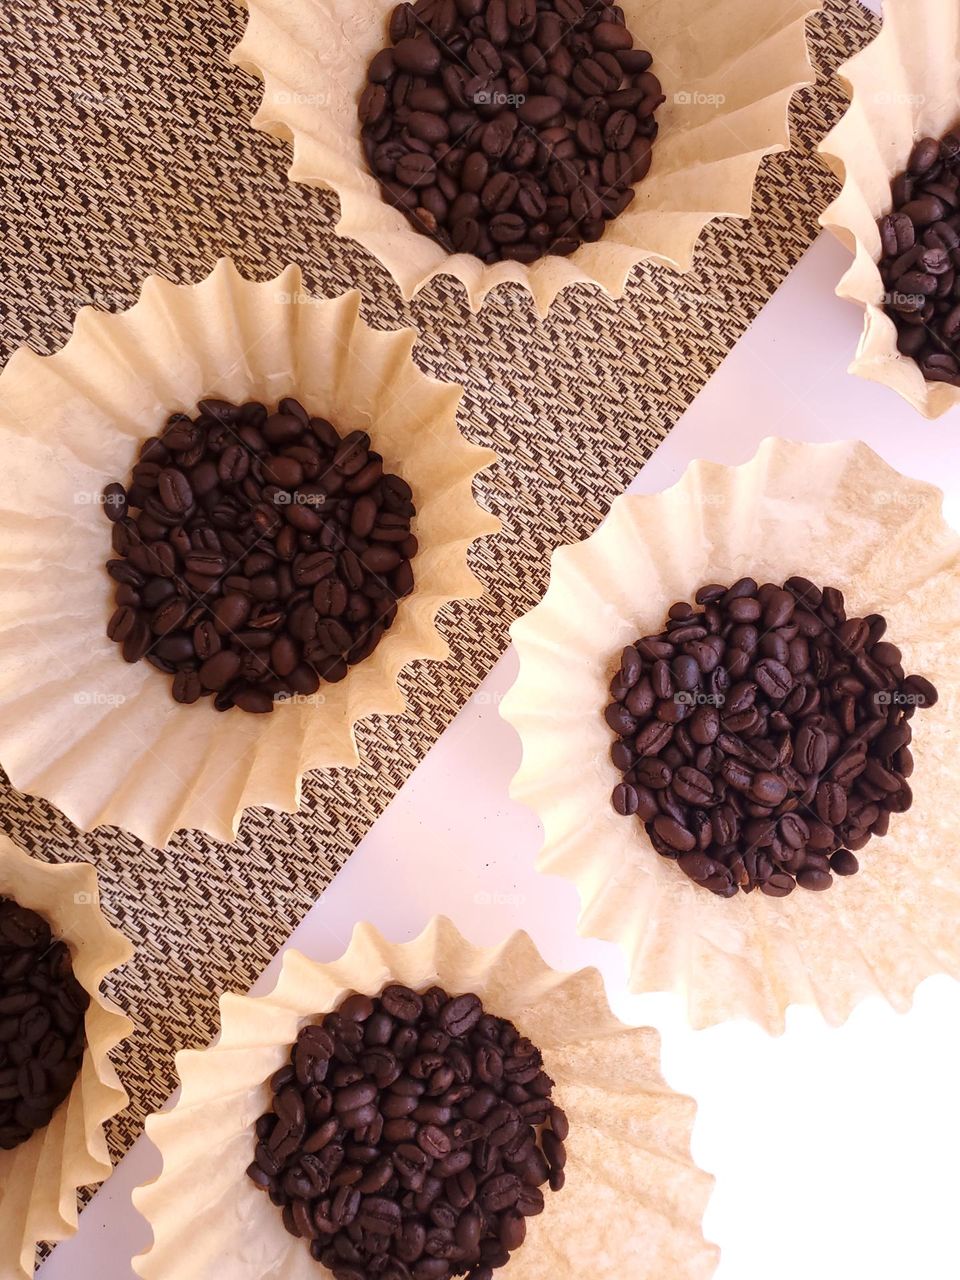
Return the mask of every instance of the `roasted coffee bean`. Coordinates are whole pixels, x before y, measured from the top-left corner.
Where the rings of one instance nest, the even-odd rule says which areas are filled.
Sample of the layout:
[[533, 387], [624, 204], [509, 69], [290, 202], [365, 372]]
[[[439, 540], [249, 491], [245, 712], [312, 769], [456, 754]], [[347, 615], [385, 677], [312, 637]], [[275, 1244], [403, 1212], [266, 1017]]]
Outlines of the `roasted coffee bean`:
[[411, 561], [419, 546], [409, 527], [415, 512], [410, 487], [398, 476], [386, 475], [365, 431], [353, 431], [343, 439], [326, 419], [311, 418], [303, 406], [288, 396], [271, 415], [263, 404], [231, 405], [224, 401], [202, 401], [196, 421], [177, 414], [162, 436], [145, 442], [130, 492], [115, 483], [104, 490], [104, 508], [113, 525], [112, 544], [119, 557], [106, 565], [119, 588], [107, 631], [129, 663], [145, 658], [172, 677], [174, 700], [186, 706], [214, 693], [214, 708], [268, 714], [278, 699], [315, 694], [321, 680], [335, 681], [374, 650], [394, 621], [398, 602], [415, 588]]
[[8, 898], [0, 897], [0, 1149], [10, 1150], [27, 1141], [34, 1132], [45, 1127], [58, 1107], [66, 1100], [81, 1069], [85, 1047], [84, 1020], [90, 998], [74, 977], [70, 953], [64, 941], [53, 942], [50, 927], [41, 916]]
[[[353, 993], [319, 1025], [305, 1026], [291, 1050], [290, 1062], [272, 1077], [273, 1108], [255, 1124], [254, 1159], [246, 1171], [253, 1185], [269, 1193], [290, 1233], [309, 1241], [312, 1256], [341, 1280], [450, 1280], [454, 1273], [489, 1280], [526, 1238], [526, 1218], [544, 1213], [543, 1186], [563, 1187], [569, 1120], [552, 1101], [553, 1083], [544, 1070], [543, 1056], [511, 1023], [486, 1013], [475, 994], [451, 996], [436, 986], [421, 994], [394, 983], [374, 999]], [[316, 1115], [314, 1079], [325, 1079], [323, 1116]]]
[[744, 577], [728, 588], [713, 583], [696, 593], [700, 613], [684, 601], [670, 607], [663, 633], [642, 637], [622, 650], [604, 719], [618, 737], [610, 757], [625, 778], [613, 789], [612, 804], [618, 815], [639, 817], [658, 853], [674, 861], [688, 877], [723, 898], [760, 888], [770, 897], [784, 897], [798, 885], [815, 891], [831, 887], [833, 875], [853, 875], [860, 868], [855, 853], [874, 835], [885, 835], [891, 814], [907, 810], [913, 799], [906, 779], [912, 770], [910, 717], [937, 702], [937, 690], [925, 677], [904, 674], [900, 649], [886, 640], [884, 617], [847, 618], [842, 593], [793, 576], [781, 587]]
[[880, 271], [886, 286], [884, 306], [897, 328], [899, 351], [915, 360], [926, 379], [960, 386], [960, 308], [957, 304], [953, 257], [960, 242], [957, 186], [960, 179], [960, 147], [957, 136], [951, 133], [941, 141], [926, 136], [913, 147], [906, 171], [892, 182], [893, 212], [882, 217], [878, 223], [881, 246]]
[[[381, 49], [371, 61], [358, 109], [364, 151], [385, 198], [403, 212], [416, 231], [433, 236], [447, 251], [474, 254], [489, 264], [504, 259], [531, 263], [548, 254], [567, 255], [603, 234], [606, 224], [626, 209], [651, 164], [656, 109], [665, 99], [650, 69], [651, 55], [635, 48], [619, 7], [587, 8], [578, 0], [423, 0], [395, 7], [388, 23], [392, 46]], [[559, 195], [562, 203], [550, 215], [550, 201]]]

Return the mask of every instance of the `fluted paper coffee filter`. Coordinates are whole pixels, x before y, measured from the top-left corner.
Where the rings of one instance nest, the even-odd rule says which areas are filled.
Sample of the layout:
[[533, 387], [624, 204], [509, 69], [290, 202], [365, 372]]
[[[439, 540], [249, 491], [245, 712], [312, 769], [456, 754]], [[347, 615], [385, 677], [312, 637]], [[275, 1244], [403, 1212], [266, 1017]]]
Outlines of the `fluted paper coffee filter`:
[[270, 1107], [269, 1076], [286, 1062], [300, 1026], [335, 1007], [351, 990], [376, 995], [392, 980], [421, 990], [438, 983], [452, 993], [477, 992], [489, 1012], [511, 1020], [543, 1050], [546, 1070], [556, 1082], [555, 1096], [570, 1120], [566, 1187], [558, 1194], [547, 1193], [545, 1214], [528, 1220], [527, 1241], [498, 1275], [514, 1280], [706, 1280], [716, 1267], [717, 1249], [703, 1241], [700, 1222], [713, 1180], [694, 1165], [688, 1148], [696, 1104], [668, 1089], [659, 1071], [659, 1037], [651, 1029], [627, 1029], [610, 1013], [599, 974], [594, 969], [568, 975], [549, 970], [527, 935], [520, 932], [493, 950], [473, 947], [443, 918], [410, 943], [391, 944], [367, 924], [358, 925], [346, 954], [326, 965], [287, 952], [275, 991], [264, 998], [228, 995], [221, 998], [221, 1036], [213, 1047], [176, 1056], [181, 1089], [175, 1108], [147, 1120], [147, 1133], [164, 1159], [160, 1178], [134, 1192], [134, 1203], [153, 1229], [153, 1248], [133, 1261], [143, 1280], [316, 1280], [330, 1274], [310, 1257], [306, 1243], [285, 1233], [279, 1210], [244, 1175], [253, 1158], [255, 1120]]
[[914, 143], [923, 136], [940, 137], [960, 123], [960, 10], [953, 0], [884, 0], [882, 31], [872, 43], [840, 68], [837, 73], [850, 92], [852, 105], [817, 149], [843, 182], [843, 190], [819, 220], [854, 253], [854, 261], [837, 286], [837, 295], [864, 307], [864, 328], [849, 372], [889, 386], [927, 418], [937, 418], [960, 403], [960, 388], [926, 381], [916, 361], [898, 351], [896, 326], [883, 307], [885, 291], [878, 265], [882, 253], [877, 221], [892, 210], [891, 181], [905, 169]]
[[[510, 793], [537, 813], [545, 829], [539, 868], [574, 881], [581, 898], [580, 932], [619, 943], [626, 953], [631, 987], [637, 992], [673, 991], [683, 998], [694, 1027], [746, 1016], [777, 1033], [790, 1003], [817, 1006], [830, 1023], [842, 1022], [861, 998], [877, 993], [903, 1011], [921, 979], [940, 971], [960, 976], [960, 865], [955, 816], [960, 797], [960, 538], [943, 522], [939, 490], [897, 474], [861, 442], [809, 445], [767, 439], [751, 461], [737, 468], [695, 461], [675, 487], [656, 495], [618, 497], [600, 530], [582, 543], [556, 551], [546, 598], [511, 628], [519, 659], [519, 677], [502, 704], [502, 713], [520, 735], [524, 755]], [[668, 608], [710, 582], [731, 583], [745, 575], [781, 583], [794, 574], [843, 590], [850, 616], [881, 612], [889, 621], [887, 637], [902, 649], [905, 669], [929, 677], [940, 689], [940, 702], [914, 719], [914, 807], [891, 819], [889, 836], [872, 840], [860, 854], [861, 872], [820, 894], [799, 889], [780, 901], [758, 893], [721, 900], [686, 878], [673, 862], [656, 854], [640, 822], [614, 813], [610, 796], [621, 776], [609, 757], [614, 739], [603, 716], [622, 646], [662, 629]]]
[[[0, 759], [15, 788], [48, 798], [84, 829], [115, 823], [160, 846], [180, 827], [202, 828], [219, 839], [232, 840], [246, 806], [295, 811], [307, 770], [359, 763], [354, 726], [369, 714], [401, 714], [406, 706], [397, 675], [414, 658], [444, 659], [449, 649], [436, 628], [437, 613], [452, 599], [478, 597], [483, 589], [466, 562], [470, 543], [499, 526], [472, 498], [472, 479], [495, 455], [466, 443], [456, 427], [461, 388], [425, 377], [411, 359], [414, 331], [372, 331], [360, 318], [357, 292], [324, 301], [305, 294], [295, 266], [268, 283], [246, 282], [226, 260], [200, 285], [179, 286], [151, 277], [137, 305], [118, 316], [82, 311], [68, 346], [48, 358], [19, 350], [0, 377], [0, 724]], [[367, 428], [387, 467], [413, 485], [420, 550], [413, 563], [416, 584], [377, 650], [338, 684], [322, 684], [317, 695], [278, 705], [270, 717], [216, 712], [209, 701], [180, 707], [172, 699], [169, 679], [144, 662], [128, 666], [105, 633], [115, 589], [103, 566], [114, 553], [100, 499], [105, 483], [127, 477], [143, 440], [161, 430], [171, 411], [192, 412], [204, 396], [275, 402], [296, 395], [312, 413], [330, 418], [342, 432]]]
[[13, 1151], [0, 1151], [0, 1280], [19, 1280], [33, 1275], [37, 1243], [63, 1240], [77, 1231], [77, 1189], [103, 1181], [112, 1168], [102, 1125], [126, 1107], [127, 1098], [109, 1058], [110, 1052], [133, 1031], [133, 1024], [105, 998], [100, 988], [105, 977], [132, 957], [132, 946], [107, 921], [100, 910], [96, 871], [88, 864], [52, 864], [38, 861], [17, 849], [6, 837], [0, 835], [0, 897], [9, 897], [46, 918], [55, 937], [68, 943], [76, 978], [92, 999], [84, 1020], [87, 1042], [82, 1067], [68, 1099], [56, 1111], [49, 1125]]
[[264, 80], [263, 99], [252, 124], [294, 144], [290, 179], [335, 191], [341, 203], [337, 234], [359, 241], [392, 275], [408, 299], [437, 275], [452, 275], [463, 284], [474, 312], [496, 285], [514, 281], [529, 290], [543, 316], [563, 288], [574, 283], [596, 283], [613, 297], [621, 296], [631, 269], [647, 258], [686, 271], [702, 229], [717, 216], [749, 217], [756, 173], [763, 157], [789, 146], [788, 105], [795, 90], [814, 80], [806, 44], [805, 17], [822, 6], [815, 0], [770, 0], [759, 19], [755, 0], [626, 0], [622, 7], [639, 46], [650, 50], [667, 99], [656, 115], [661, 127], [650, 173], [638, 187], [634, 204], [608, 227], [602, 241], [582, 246], [570, 259], [552, 256], [530, 266], [507, 262], [488, 266], [473, 256], [448, 254], [437, 242], [415, 231], [400, 212], [384, 202], [362, 154], [357, 105], [372, 55], [389, 42], [387, 28], [395, 0], [374, 0], [359, 6], [352, 0], [246, 0], [250, 21], [231, 59]]

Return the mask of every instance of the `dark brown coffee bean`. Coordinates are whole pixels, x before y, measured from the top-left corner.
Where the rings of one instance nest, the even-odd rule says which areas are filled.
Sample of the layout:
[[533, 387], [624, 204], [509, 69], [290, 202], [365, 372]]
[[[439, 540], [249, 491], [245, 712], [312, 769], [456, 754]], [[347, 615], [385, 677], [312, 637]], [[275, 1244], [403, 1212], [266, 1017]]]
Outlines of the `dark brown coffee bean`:
[[0, 1150], [12, 1150], [28, 1140], [35, 1131], [45, 1128], [58, 1108], [67, 1100], [81, 1068], [85, 1049], [84, 1018], [90, 999], [73, 975], [70, 951], [62, 941], [52, 942], [50, 927], [40, 915], [0, 896]]

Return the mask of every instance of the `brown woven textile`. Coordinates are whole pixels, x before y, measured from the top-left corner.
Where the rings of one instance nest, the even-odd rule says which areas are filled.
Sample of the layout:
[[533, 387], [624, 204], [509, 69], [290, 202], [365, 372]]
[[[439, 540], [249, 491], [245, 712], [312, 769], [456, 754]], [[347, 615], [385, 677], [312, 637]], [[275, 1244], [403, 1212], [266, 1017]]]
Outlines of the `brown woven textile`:
[[[132, 303], [143, 276], [156, 271], [179, 281], [198, 280], [226, 253], [249, 275], [265, 279], [293, 259], [304, 267], [307, 287], [324, 295], [361, 285], [366, 319], [385, 328], [413, 322], [423, 334], [414, 356], [429, 373], [467, 386], [461, 417], [467, 437], [496, 449], [504, 460], [478, 483], [481, 501], [504, 520], [504, 533], [476, 548], [474, 563], [490, 590], [486, 600], [448, 609], [442, 626], [454, 649], [451, 663], [418, 665], [404, 676], [411, 712], [401, 720], [372, 720], [361, 729], [362, 769], [312, 776], [298, 817], [249, 813], [237, 848], [221, 847], [193, 832], [160, 853], [113, 829], [81, 836], [47, 804], [0, 789], [0, 826], [31, 853], [52, 859], [88, 858], [99, 867], [106, 908], [138, 948], [136, 958], [112, 985], [112, 994], [141, 1027], [118, 1061], [133, 1104], [110, 1128], [113, 1153], [120, 1156], [174, 1084], [172, 1049], [203, 1044], [217, 1031], [217, 994], [250, 985], [503, 650], [510, 622], [537, 601], [546, 587], [550, 550], [591, 532], [813, 239], [816, 214], [834, 193], [834, 183], [810, 150], [838, 116], [844, 99], [835, 85], [802, 94], [796, 103], [797, 151], [764, 164], [751, 224], [728, 222], [707, 231], [693, 271], [683, 278], [654, 267], [637, 271], [621, 304], [581, 287], [566, 293], [543, 325], [520, 290], [501, 290], [476, 318], [467, 313], [459, 287], [437, 281], [411, 305], [403, 305], [393, 284], [361, 250], [334, 237], [335, 199], [286, 182], [287, 147], [248, 128], [261, 86], [226, 62], [245, 15], [225, 0], [7, 0], [0, 15], [0, 276], [0, 358], [22, 341], [45, 353], [66, 340], [77, 308], [91, 302], [116, 311]], [[833, 69], [868, 40], [876, 23], [854, 0], [833, 0], [811, 26], [820, 69]]]

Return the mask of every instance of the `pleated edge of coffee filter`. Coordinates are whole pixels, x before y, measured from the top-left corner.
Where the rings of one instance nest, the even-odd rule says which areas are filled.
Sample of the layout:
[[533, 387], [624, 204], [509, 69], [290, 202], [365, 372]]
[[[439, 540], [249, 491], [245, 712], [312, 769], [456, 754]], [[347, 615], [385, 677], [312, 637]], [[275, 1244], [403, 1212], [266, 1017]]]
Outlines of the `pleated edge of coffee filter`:
[[[657, 540], [657, 532], [686, 517], [690, 520], [690, 556], [699, 558], [709, 497], [727, 485], [734, 512], [742, 513], [764, 494], [769, 473], [792, 459], [819, 485], [822, 470], [844, 461], [865, 489], [871, 476], [884, 483], [890, 511], [902, 516], [904, 531], [923, 521], [932, 556], [944, 557], [940, 571], [955, 588], [960, 581], [960, 536], [943, 521], [941, 490], [900, 474], [861, 441], [809, 444], [770, 437], [763, 441], [752, 458], [738, 466], [693, 460], [675, 484], [652, 495], [620, 495], [600, 528], [586, 540], [557, 549], [552, 560], [550, 585], [541, 603], [513, 624], [510, 635], [519, 655], [518, 677], [501, 702], [500, 714], [520, 738], [521, 762], [510, 784], [510, 798], [535, 812], [545, 833], [537, 859], [538, 871], [572, 881], [579, 896], [578, 934], [616, 943], [626, 955], [629, 989], [635, 993], [670, 993], [679, 998], [691, 1027], [701, 1029], [735, 1018], [749, 1018], [775, 1036], [785, 1031], [787, 1009], [793, 1005], [815, 1008], [829, 1025], [840, 1026], [864, 998], [878, 995], [900, 1013], [910, 1008], [918, 983], [940, 972], [960, 977], [960, 954], [931, 946], [921, 936], [892, 934], [882, 957], [862, 954], [850, 922], [870, 907], [844, 897], [860, 885], [889, 905], [878, 863], [872, 882], [861, 875], [837, 881], [829, 892], [779, 900], [743, 895], [721, 902], [689, 882], [656, 855], [646, 836], [612, 813], [606, 782], [617, 780], [604, 765], [600, 778], [582, 751], [583, 717], [592, 706], [597, 657], [610, 658], [611, 640], [598, 655], [588, 640], [559, 636], [552, 620], [568, 614], [575, 619], [603, 610], [601, 600], [574, 599], [572, 581], [593, 586], [605, 569], [616, 575], [609, 550], [628, 533], [638, 549]], [[786, 913], [807, 899], [824, 914], [812, 928], [846, 930], [851, 947], [843, 984], [812, 967], [806, 933], [801, 947]], [[565, 779], [555, 779], [550, 756], [565, 761], [572, 752], [583, 787], [594, 787], [601, 809], [578, 815]], [[960, 705], [960, 660], [952, 658], [950, 672], [930, 672], [942, 695], [934, 714], [949, 722], [948, 705]], [[549, 668], [561, 660], [581, 744], [545, 705], [557, 706], [557, 682]], [[681, 593], [631, 608], [631, 621], [644, 612], [661, 619], [674, 599], [685, 598], [711, 573], [709, 563]], [[673, 532], [666, 572], [687, 580], [682, 540]], [[752, 561], [749, 549], [736, 553], [740, 572], [762, 571], [763, 552]], [[751, 941], [765, 957], [762, 984], [744, 952]], [[626, 894], [634, 908], [618, 922], [612, 897]], [[613, 635], [620, 605], [610, 604], [604, 624]], [[893, 824], [889, 836], [876, 841], [880, 855], [899, 838]], [[832, 948], [815, 956], [826, 968], [834, 957]], [[948, 777], [925, 781], [928, 795]], [[923, 914], [918, 908], [908, 920], [914, 930]], [[598, 721], [607, 702], [604, 677]], [[589, 695], [577, 702], [578, 681]], [[782, 946], [786, 959], [780, 966], [775, 955]], [[952, 852], [943, 852], [944, 866], [951, 866]], [[917, 804], [899, 823], [920, 812]], [[940, 875], [938, 892], [948, 888]]]
[[[278, 1209], [245, 1184], [246, 1151], [219, 1156], [247, 1131], [253, 1156], [253, 1119], [269, 1106], [268, 1077], [285, 1062], [299, 1028], [335, 1006], [352, 990], [376, 995], [392, 980], [421, 990], [438, 983], [453, 994], [476, 991], [491, 1012], [511, 1019], [543, 1049], [548, 1072], [566, 1047], [578, 1061], [557, 1071], [557, 1098], [571, 1120], [567, 1188], [549, 1199], [544, 1217], [528, 1221], [528, 1241], [502, 1273], [520, 1280], [566, 1280], [580, 1274], [561, 1252], [577, 1233], [564, 1231], [557, 1213], [587, 1206], [591, 1190], [597, 1196], [596, 1225], [606, 1227], [606, 1256], [617, 1246], [608, 1231], [614, 1196], [636, 1205], [637, 1230], [622, 1232], [624, 1257], [609, 1261], [601, 1277], [619, 1280], [629, 1274], [639, 1280], [710, 1280], [719, 1259], [719, 1249], [703, 1239], [701, 1222], [715, 1179], [695, 1165], [689, 1148], [696, 1102], [668, 1088], [660, 1071], [660, 1035], [650, 1027], [626, 1027], [611, 1013], [599, 972], [593, 968], [563, 974], [548, 967], [530, 937], [521, 930], [491, 949], [474, 946], [445, 917], [434, 917], [418, 938], [393, 944], [368, 923], [356, 924], [347, 951], [331, 962], [315, 961], [294, 950], [286, 953], [273, 992], [260, 998], [228, 993], [220, 998], [221, 1033], [207, 1050], [179, 1052], [176, 1063], [181, 1088], [174, 1108], [149, 1116], [145, 1131], [164, 1161], [159, 1177], [133, 1191], [133, 1203], [152, 1228], [153, 1245], [133, 1260], [134, 1271], [146, 1280], [210, 1280], [227, 1263], [232, 1280], [304, 1280], [328, 1272], [311, 1261], [304, 1242], [285, 1233]], [[662, 1189], [654, 1181], [634, 1191], [606, 1160], [578, 1160], [578, 1119], [582, 1129], [665, 1171]], [[224, 1172], [223, 1185], [211, 1187], [194, 1223], [186, 1216], [191, 1184], [208, 1186], [207, 1167], [231, 1163], [239, 1167]], [[255, 1260], [244, 1247], [243, 1222], [262, 1239], [268, 1232], [274, 1239]], [[611, 1063], [598, 1080], [595, 1056], [585, 1051], [595, 1040], [611, 1051]], [[540, 1233], [558, 1227], [563, 1238], [556, 1250]], [[632, 1110], [648, 1146], [622, 1120]], [[608, 1129], [596, 1118], [611, 1107]], [[193, 1256], [218, 1260], [203, 1268]], [[233, 1127], [239, 1114], [254, 1118]], [[225, 1080], [230, 1106], [222, 1108]]]
[[0, 897], [9, 897], [47, 919], [56, 938], [64, 940], [70, 947], [77, 979], [92, 998], [85, 1020], [87, 1040], [81, 1071], [68, 1098], [55, 1113], [50, 1124], [14, 1151], [0, 1153], [0, 1278], [12, 1280], [33, 1276], [37, 1244], [64, 1240], [78, 1230], [77, 1192], [80, 1188], [104, 1181], [112, 1170], [103, 1125], [126, 1108], [129, 1099], [109, 1055], [134, 1032], [134, 1023], [101, 992], [104, 979], [132, 959], [134, 947], [106, 918], [101, 909], [96, 870], [86, 863], [47, 863], [31, 857], [0, 834]]
[[[293, 145], [289, 179], [336, 193], [341, 208], [336, 235], [355, 240], [383, 266], [409, 301], [436, 276], [451, 276], [463, 284], [469, 309], [477, 314], [489, 293], [503, 284], [518, 284], [531, 295], [540, 318], [545, 319], [562, 290], [577, 284], [595, 285], [612, 299], [622, 299], [632, 270], [646, 260], [681, 273], [691, 269], [697, 241], [710, 222], [725, 218], [750, 219], [758, 170], [765, 157], [791, 148], [789, 109], [795, 92], [816, 82], [807, 33], [807, 20], [823, 8], [824, 0], [784, 0], [784, 25], [766, 30], [760, 43], [768, 53], [758, 62], [756, 99], [736, 111], [743, 150], [730, 155], [730, 135], [739, 136], [737, 129], [714, 130], [716, 154], [687, 159], [668, 173], [687, 172], [689, 191], [659, 193], [656, 163], [638, 188], [640, 199], [611, 224], [602, 240], [582, 247], [568, 259], [550, 256], [530, 266], [513, 262], [487, 265], [471, 255], [446, 253], [435, 241], [415, 231], [401, 213], [381, 200], [373, 176], [361, 168], [324, 119], [318, 76], [319, 51], [303, 49], [304, 23], [328, 24], [331, 48], [336, 49], [343, 32], [335, 14], [309, 0], [240, 0], [250, 15], [244, 32], [229, 61], [263, 81], [263, 94], [251, 126]], [[672, 84], [669, 68], [657, 64], [657, 49], [639, 0], [625, 0], [628, 24], [650, 48], [668, 100], [657, 112], [661, 123], [660, 148], [668, 134], [672, 94], [681, 103], [697, 75], [686, 75], [684, 83]], [[733, 22], [742, 23], [745, 48], [733, 65], [757, 53], [755, 15], [744, 9], [745, 0], [727, 0]], [[705, 167], [724, 174], [726, 181], [714, 194], [715, 211], [703, 211], [699, 192]], [[681, 0], [691, 13], [673, 29], [693, 30], [700, 17], [714, 14], [714, 0]], [[368, 57], [357, 56], [355, 97], [364, 83]], [[383, 33], [371, 53], [389, 41], [385, 27], [391, 4], [381, 0]], [[771, 66], [779, 68], [779, 87], [769, 88]], [[339, 64], [328, 74], [343, 90]], [[637, 220], [628, 240], [616, 238], [610, 227], [622, 234]], [[724, 68], [713, 68], [706, 85], [717, 80]], [[298, 68], [311, 78], [296, 82]], [[679, 130], [678, 145], [682, 146], [687, 131]], [[699, 122], [691, 132], [708, 132]]]
[[[450, 651], [437, 617], [452, 601], [481, 599], [487, 588], [469, 566], [468, 551], [481, 538], [496, 535], [502, 522], [479, 505], [472, 487], [476, 477], [499, 459], [494, 450], [471, 443], [464, 434], [461, 411], [464, 388], [458, 383], [428, 376], [412, 357], [420, 332], [414, 327], [379, 329], [366, 322], [361, 313], [363, 295], [357, 288], [325, 297], [304, 292], [301, 269], [293, 263], [265, 281], [245, 278], [229, 258], [224, 258], [199, 282], [176, 283], [156, 274], [146, 277], [137, 302], [121, 312], [106, 313], [89, 306], [80, 310], [70, 339], [57, 351], [44, 357], [20, 347], [0, 376], [0, 393], [7, 378], [15, 378], [17, 387], [28, 385], [38, 367], [54, 369], [92, 344], [113, 358], [128, 319], [134, 312], [140, 325], [147, 319], [167, 335], [188, 319], [196, 326], [204, 322], [203, 305], [231, 312], [231, 323], [244, 312], [276, 306], [303, 307], [305, 316], [341, 309], [331, 319], [347, 330], [350, 351], [367, 342], [373, 351], [390, 346], [391, 369], [413, 377], [434, 395], [430, 407], [444, 435], [441, 463], [446, 477], [437, 499], [449, 517], [443, 540], [420, 551], [443, 550], [442, 585], [432, 580], [439, 574], [435, 563], [401, 607], [401, 624], [393, 628], [372, 658], [379, 674], [377, 688], [367, 687], [373, 668], [364, 675], [363, 688], [346, 689], [342, 721], [336, 721], [335, 741], [317, 744], [309, 752], [298, 734], [296, 743], [305, 750], [302, 760], [273, 742], [269, 777], [249, 763], [237, 762], [216, 795], [197, 797], [194, 782], [184, 782], [176, 793], [157, 795], [156, 779], [148, 780], [142, 768], [138, 784], [130, 774], [102, 802], [92, 803], [73, 775], [45, 782], [46, 756], [34, 743], [28, 765], [6, 766], [13, 785], [22, 792], [47, 798], [83, 831], [116, 825], [157, 847], [166, 847], [177, 830], [199, 830], [227, 844], [236, 841], [244, 813], [252, 808], [295, 813], [299, 808], [304, 777], [336, 767], [361, 768], [356, 726], [374, 715], [406, 715], [407, 701], [399, 683], [402, 672], [414, 661], [449, 661]], [[249, 723], [233, 725], [259, 751], [260, 734], [277, 716], [302, 709], [280, 707], [271, 717], [248, 716]], [[429, 601], [415, 609], [402, 610], [429, 585]], [[423, 420], [412, 414], [409, 429], [423, 436]], [[350, 685], [350, 680], [327, 688], [328, 700]], [[414, 481], [428, 492], [431, 478], [425, 474]], [[104, 557], [111, 555], [108, 532], [104, 532]], [[469, 503], [459, 492], [470, 478]], [[213, 384], [203, 394], [217, 393]]]
[[896, 326], [883, 307], [884, 286], [879, 272], [880, 242], [877, 221], [892, 210], [891, 182], [906, 166], [913, 143], [926, 131], [938, 137], [960, 123], [960, 99], [941, 106], [936, 123], [919, 123], [927, 108], [926, 82], [915, 84], [914, 77], [922, 74], [931, 56], [948, 60], [955, 83], [960, 84], [956, 9], [950, 0], [884, 0], [882, 29], [873, 42], [838, 69], [836, 75], [852, 99], [845, 114], [816, 148], [818, 153], [843, 184], [841, 192], [820, 216], [818, 222], [852, 252], [855, 258], [836, 286], [837, 296], [864, 308], [864, 325], [848, 373], [890, 387], [927, 420], [938, 419], [960, 403], [960, 388], [925, 380], [915, 359], [898, 351]]

